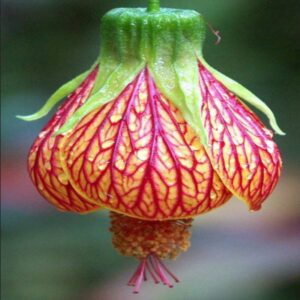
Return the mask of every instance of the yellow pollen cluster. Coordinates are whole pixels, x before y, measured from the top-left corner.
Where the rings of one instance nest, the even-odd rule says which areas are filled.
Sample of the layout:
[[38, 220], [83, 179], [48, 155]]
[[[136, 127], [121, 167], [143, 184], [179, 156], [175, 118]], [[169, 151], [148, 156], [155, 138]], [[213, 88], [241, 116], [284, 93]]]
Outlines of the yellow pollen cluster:
[[162, 259], [174, 259], [182, 252], [187, 251], [190, 245], [190, 241], [191, 233], [190, 229], [193, 219], [186, 219], [162, 221], [147, 221], [133, 218], [113, 212], [110, 213], [111, 223], [110, 231], [113, 233], [112, 242], [114, 246], [122, 255], [135, 257], [141, 259], [148, 257], [150, 255], [155, 255]]

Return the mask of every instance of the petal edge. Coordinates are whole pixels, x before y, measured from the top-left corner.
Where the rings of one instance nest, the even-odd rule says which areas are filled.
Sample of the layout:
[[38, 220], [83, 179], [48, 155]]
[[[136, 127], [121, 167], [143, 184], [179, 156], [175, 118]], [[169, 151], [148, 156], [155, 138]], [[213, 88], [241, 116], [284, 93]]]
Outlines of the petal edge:
[[203, 104], [201, 108], [201, 113], [208, 136], [210, 146], [206, 149], [214, 168], [227, 188], [238, 197], [246, 201], [252, 210], [258, 210], [262, 203], [273, 190], [279, 178], [281, 166], [281, 158], [277, 146], [272, 140], [272, 134], [244, 104], [233, 94], [226, 89], [203, 65], [199, 64], [200, 84], [203, 96]]

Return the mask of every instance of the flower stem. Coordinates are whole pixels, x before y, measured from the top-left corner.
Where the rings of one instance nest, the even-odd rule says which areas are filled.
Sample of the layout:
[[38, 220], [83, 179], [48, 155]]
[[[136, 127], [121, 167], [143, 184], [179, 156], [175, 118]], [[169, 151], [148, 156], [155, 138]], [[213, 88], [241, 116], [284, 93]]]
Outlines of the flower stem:
[[148, 7], [147, 11], [150, 12], [158, 12], [160, 9], [160, 0], [149, 0], [148, 3]]

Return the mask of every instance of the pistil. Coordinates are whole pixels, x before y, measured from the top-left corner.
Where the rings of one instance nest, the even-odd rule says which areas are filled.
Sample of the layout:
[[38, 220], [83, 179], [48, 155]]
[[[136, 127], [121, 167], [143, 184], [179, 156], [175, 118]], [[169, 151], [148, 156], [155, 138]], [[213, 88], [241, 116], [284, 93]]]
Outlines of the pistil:
[[151, 255], [141, 260], [141, 261], [135, 272], [129, 281], [127, 285], [134, 287], [133, 293], [139, 293], [143, 280], [147, 282], [147, 274], [150, 274], [150, 276], [153, 280], [155, 284], [162, 283], [172, 289], [173, 285], [170, 281], [169, 277], [174, 280], [175, 284], [179, 282], [179, 280], [165, 265], [156, 255]]
[[186, 219], [162, 221], [149, 221], [137, 219], [113, 212], [110, 213], [111, 221], [111, 231], [113, 235], [112, 240], [114, 247], [123, 255], [137, 258], [140, 262], [136, 270], [128, 282], [128, 285], [133, 287], [133, 292], [138, 294], [141, 288], [142, 282], [152, 278], [155, 284], [161, 283], [171, 288], [173, 287], [172, 279], [176, 284], [180, 280], [170, 271], [162, 261], [162, 259], [174, 259], [182, 252], [186, 251], [190, 245], [189, 241], [191, 234], [190, 230], [192, 219]]

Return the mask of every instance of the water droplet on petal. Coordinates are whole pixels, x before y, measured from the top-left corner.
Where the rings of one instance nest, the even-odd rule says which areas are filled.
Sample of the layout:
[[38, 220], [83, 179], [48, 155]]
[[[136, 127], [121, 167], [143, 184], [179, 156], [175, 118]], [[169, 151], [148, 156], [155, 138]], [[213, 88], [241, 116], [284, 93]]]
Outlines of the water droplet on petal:
[[218, 124], [217, 128], [216, 129], [217, 132], [220, 133], [224, 131], [224, 125], [222, 124]]
[[251, 171], [252, 171], [256, 169], [256, 163], [252, 162], [251, 164], [250, 162], [249, 169]]
[[215, 192], [211, 192], [210, 194], [210, 198], [213, 199], [215, 199], [217, 195], [216, 194]]
[[98, 168], [99, 171], [103, 171], [107, 166], [108, 163], [109, 165], [109, 161], [100, 161], [97, 168]]
[[141, 149], [137, 151], [137, 155], [136, 153], [138, 159], [142, 161], [144, 161], [148, 159], [149, 153], [149, 149]]
[[213, 152], [218, 153], [220, 149], [220, 144], [218, 143], [214, 143], [213, 146]]
[[89, 155], [87, 158], [88, 161], [93, 162], [94, 158], [92, 155]]
[[38, 189], [41, 191], [45, 190], [44, 189], [44, 185], [41, 183], [38, 184]]
[[274, 153], [274, 147], [275, 149], [273, 141], [268, 141], [268, 140], [264, 143], [266, 143], [268, 152], [272, 153], [273, 151]]
[[79, 94], [81, 92], [82, 88], [80, 85], [76, 90], [75, 93]]
[[269, 137], [272, 138], [273, 136], [273, 132], [270, 130], [266, 128], [262, 128], [263, 132]]
[[243, 138], [240, 136], [233, 136], [232, 139], [234, 144], [237, 145], [241, 145], [243, 142]]
[[50, 150], [53, 149], [55, 141], [55, 139], [56, 138], [52, 137], [48, 140], [48, 147]]
[[115, 123], [119, 122], [122, 118], [122, 115], [120, 114], [113, 114], [110, 118], [111, 123]]
[[68, 182], [68, 178], [67, 174], [63, 173], [62, 173], [58, 175], [58, 179], [62, 184], [66, 185]]
[[118, 159], [115, 163], [115, 168], [116, 166], [119, 170], [123, 171], [125, 168], [125, 163], [122, 159]]
[[110, 147], [114, 144], [115, 141], [113, 140], [107, 140], [101, 144], [102, 149], [106, 149]]
[[40, 138], [44, 138], [46, 136], [47, 132], [46, 130], [41, 132], [40, 132], [38, 136]]
[[247, 179], [248, 181], [251, 180], [252, 176], [252, 174], [250, 174], [246, 177], [246, 181]]
[[50, 171], [52, 167], [50, 163], [51, 162], [46, 162], [44, 165], [47, 170]]

